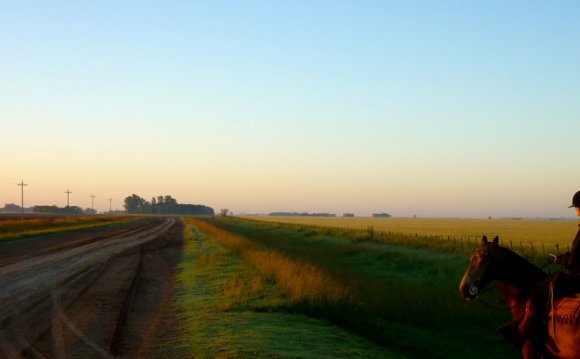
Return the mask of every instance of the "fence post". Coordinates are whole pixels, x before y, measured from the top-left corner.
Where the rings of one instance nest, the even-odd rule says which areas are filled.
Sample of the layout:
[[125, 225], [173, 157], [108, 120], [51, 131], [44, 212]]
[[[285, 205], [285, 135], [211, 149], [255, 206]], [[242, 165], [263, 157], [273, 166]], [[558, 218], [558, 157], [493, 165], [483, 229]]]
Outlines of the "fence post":
[[369, 226], [367, 230], [368, 234], [368, 235], [371, 240], [374, 239], [374, 228], [373, 226]]
[[546, 253], [544, 243], [542, 240], [542, 253], [545, 254]]

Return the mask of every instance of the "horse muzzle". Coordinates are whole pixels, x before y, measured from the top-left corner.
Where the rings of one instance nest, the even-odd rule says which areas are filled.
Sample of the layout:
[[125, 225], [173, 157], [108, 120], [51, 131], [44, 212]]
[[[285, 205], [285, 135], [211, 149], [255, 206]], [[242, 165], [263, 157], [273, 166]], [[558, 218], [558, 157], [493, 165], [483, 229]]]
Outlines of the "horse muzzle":
[[464, 299], [467, 300], [472, 300], [476, 298], [479, 294], [479, 289], [477, 285], [475, 284], [462, 283], [460, 287], [460, 292]]

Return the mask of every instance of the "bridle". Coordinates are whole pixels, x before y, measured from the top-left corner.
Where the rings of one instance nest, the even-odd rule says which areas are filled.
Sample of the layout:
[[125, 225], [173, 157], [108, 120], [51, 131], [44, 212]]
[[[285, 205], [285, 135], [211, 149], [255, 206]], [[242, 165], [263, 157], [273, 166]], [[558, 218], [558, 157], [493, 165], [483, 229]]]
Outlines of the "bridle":
[[[485, 306], [492, 309], [500, 311], [505, 311], [514, 309], [521, 306], [525, 306], [525, 302], [522, 304], [516, 304], [512, 306], [505, 306], [503, 307], [494, 305], [484, 300], [478, 295], [476, 298], [476, 300]], [[498, 288], [498, 287], [497, 283], [496, 285], [481, 290], [479, 294], [487, 292]], [[511, 294], [508, 293], [508, 296], [515, 297], [515, 295]]]
[[[492, 286], [486, 286], [481, 290], [479, 292], [475, 299], [482, 304], [487, 307], [496, 310], [501, 311], [512, 310], [516, 308], [526, 306], [527, 301], [523, 301], [519, 304], [515, 304], [511, 306], [498, 306], [490, 303], [481, 298], [480, 294], [497, 289], [500, 285], [496, 284]], [[543, 270], [547, 267], [553, 263], [549, 261], [540, 268]], [[516, 295], [508, 292], [506, 297], [516, 297]], [[497, 260], [496, 256], [492, 254], [493, 259]]]

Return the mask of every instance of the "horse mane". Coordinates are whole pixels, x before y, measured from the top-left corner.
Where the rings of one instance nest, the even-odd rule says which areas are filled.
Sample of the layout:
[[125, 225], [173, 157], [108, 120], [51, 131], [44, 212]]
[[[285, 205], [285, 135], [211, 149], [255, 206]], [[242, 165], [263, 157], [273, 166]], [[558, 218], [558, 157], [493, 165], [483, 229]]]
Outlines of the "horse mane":
[[497, 274], [499, 279], [507, 283], [518, 284], [525, 284], [529, 289], [533, 287], [548, 276], [543, 270], [513, 251], [505, 247], [498, 246], [495, 255], [499, 262], [501, 267]]

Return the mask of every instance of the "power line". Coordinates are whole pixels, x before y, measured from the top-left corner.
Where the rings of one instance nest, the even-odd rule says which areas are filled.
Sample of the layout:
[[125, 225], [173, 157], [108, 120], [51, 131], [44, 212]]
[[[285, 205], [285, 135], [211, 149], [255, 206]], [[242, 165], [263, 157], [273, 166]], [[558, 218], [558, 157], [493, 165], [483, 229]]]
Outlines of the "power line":
[[72, 192], [68, 189], [67, 190], [65, 193], [67, 194], [67, 207], [69, 207], [69, 197]]
[[24, 218], [24, 194], [23, 196], [24, 191], [24, 187], [28, 185], [26, 183], [25, 185], [22, 179], [21, 182], [22, 183], [16, 184], [21, 187], [21, 219], [23, 222]]

